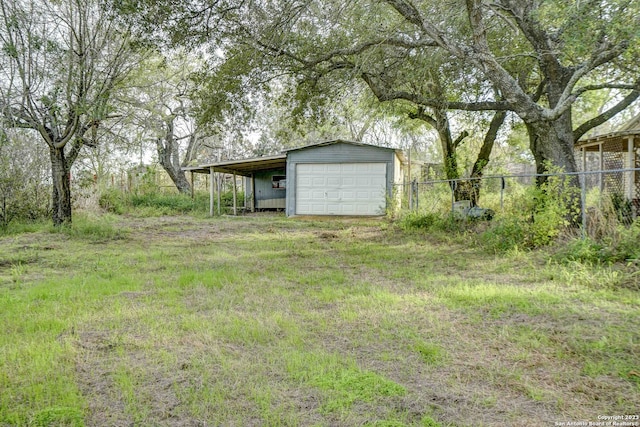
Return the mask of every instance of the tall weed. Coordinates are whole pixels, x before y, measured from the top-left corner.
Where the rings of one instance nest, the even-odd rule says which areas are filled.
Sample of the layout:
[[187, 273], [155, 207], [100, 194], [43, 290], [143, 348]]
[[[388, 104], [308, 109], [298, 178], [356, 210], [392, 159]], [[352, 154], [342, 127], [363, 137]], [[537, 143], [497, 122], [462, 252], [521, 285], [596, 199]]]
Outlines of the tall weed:
[[51, 225], [48, 230], [53, 233], [63, 233], [71, 237], [88, 240], [96, 242], [124, 238], [126, 231], [114, 225], [115, 220], [112, 216], [108, 215], [97, 216], [84, 214], [75, 215], [71, 224], [58, 227]]
[[563, 176], [549, 176], [545, 182], [538, 187], [532, 187], [519, 196], [512, 209], [497, 217], [492, 226], [481, 235], [481, 241], [491, 249], [500, 252], [516, 248], [535, 248], [549, 245], [556, 241], [563, 231], [572, 225], [576, 224], [580, 213], [580, 203], [579, 188], [575, 186], [574, 178]]
[[[99, 204], [105, 211], [116, 214], [128, 214], [143, 217], [149, 217], [169, 215], [197, 214], [203, 215], [209, 211], [209, 195], [205, 193], [196, 193], [193, 199], [190, 195], [180, 194], [172, 194], [156, 191], [128, 193], [110, 189], [103, 192], [100, 197]], [[228, 213], [233, 205], [233, 195], [230, 191], [221, 195], [221, 202], [223, 213]], [[242, 201], [244, 196], [241, 191], [237, 196], [237, 200]]]
[[640, 266], [640, 219], [636, 219], [634, 223], [628, 227], [619, 224], [611, 231], [605, 235], [601, 235], [596, 238], [592, 237], [574, 240], [558, 251], [555, 257], [562, 261], [579, 261], [584, 262], [609, 264], [618, 262], [622, 262]]

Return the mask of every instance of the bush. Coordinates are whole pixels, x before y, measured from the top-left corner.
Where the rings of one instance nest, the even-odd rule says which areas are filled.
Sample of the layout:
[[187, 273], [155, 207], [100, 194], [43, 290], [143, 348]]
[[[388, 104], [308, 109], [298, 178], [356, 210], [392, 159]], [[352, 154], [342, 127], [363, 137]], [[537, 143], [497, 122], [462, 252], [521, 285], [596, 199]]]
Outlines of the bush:
[[403, 214], [398, 222], [398, 226], [405, 231], [416, 230], [447, 232], [452, 232], [463, 231], [465, 221], [453, 218], [450, 214], [443, 215], [436, 213], [422, 213], [413, 211]]
[[82, 214], [74, 216], [71, 225], [55, 226], [51, 225], [48, 230], [53, 233], [63, 233], [71, 237], [95, 241], [103, 241], [123, 238], [125, 234], [123, 230], [114, 226], [114, 218], [108, 215], [98, 216], [100, 217]]
[[487, 246], [496, 251], [503, 251], [515, 248], [536, 248], [549, 245], [555, 242], [564, 230], [576, 223], [580, 212], [579, 207], [579, 188], [575, 187], [572, 178], [564, 176], [551, 176], [539, 187], [533, 187], [526, 190], [513, 205], [515, 209], [500, 216], [488, 230], [483, 233], [481, 239]]
[[574, 261], [609, 264], [617, 262], [628, 262], [640, 264], [640, 227], [640, 219], [637, 219], [629, 228], [619, 224], [614, 231], [598, 239], [589, 238], [574, 240], [558, 251], [555, 257], [562, 261]]
[[106, 211], [110, 213], [118, 214], [122, 214], [125, 212], [127, 203], [125, 199], [125, 194], [117, 190], [111, 189], [107, 190], [103, 191], [99, 198], [99, 206]]
[[0, 133], [0, 232], [6, 233], [12, 221], [23, 222], [38, 222], [49, 215], [51, 190], [47, 182], [49, 175], [48, 160], [48, 154], [43, 144], [34, 144], [28, 131], [21, 130], [5, 130]]
[[484, 232], [480, 236], [480, 241], [487, 247], [497, 252], [504, 252], [521, 247], [528, 247], [528, 237], [531, 233], [530, 228], [530, 224], [518, 218], [512, 217], [507, 217], [498, 220]]

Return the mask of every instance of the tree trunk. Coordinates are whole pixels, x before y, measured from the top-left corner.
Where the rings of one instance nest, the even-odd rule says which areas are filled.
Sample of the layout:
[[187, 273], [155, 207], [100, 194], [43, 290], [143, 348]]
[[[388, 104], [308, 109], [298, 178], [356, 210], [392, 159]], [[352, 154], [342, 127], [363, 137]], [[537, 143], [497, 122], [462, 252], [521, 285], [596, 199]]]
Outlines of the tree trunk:
[[172, 123], [168, 123], [168, 128], [164, 140], [160, 138], [156, 140], [159, 163], [167, 173], [180, 193], [185, 194], [191, 194], [191, 185], [182, 169], [178, 160], [177, 146], [173, 134], [173, 128]]
[[165, 169], [171, 178], [179, 192], [183, 194], [191, 195], [191, 185], [186, 177], [185, 173], [182, 169], [178, 167], [179, 168], [172, 168], [171, 171], [165, 167]]
[[[542, 174], [549, 172], [550, 166], [559, 170], [553, 172], [565, 172], [569, 173], [577, 171], [577, 165], [575, 160], [573, 131], [570, 112], [567, 112], [557, 120], [553, 121], [539, 121], [530, 123], [526, 123], [530, 141], [530, 148], [534, 156], [536, 163], [537, 173]], [[546, 181], [543, 176], [539, 183]]]
[[50, 147], [50, 153], [52, 180], [52, 218], [54, 226], [58, 226], [72, 223], [72, 218], [70, 183], [69, 167], [68, 167], [64, 152], [64, 148], [60, 148]]
[[[553, 173], [574, 173], [578, 171], [577, 164], [575, 159], [573, 130], [571, 125], [570, 112], [554, 121], [543, 121], [526, 124], [530, 139], [530, 147], [535, 159], [538, 174]], [[567, 208], [566, 218], [570, 225], [578, 226], [581, 209], [580, 197], [580, 181], [578, 175], [570, 175], [563, 179], [557, 180], [555, 184], [550, 187], [544, 187], [547, 191], [551, 190], [556, 194], [549, 193], [548, 196], [561, 199]], [[548, 181], [550, 177], [542, 176], [537, 178], [537, 183], [540, 187]]]
[[471, 174], [471, 178], [476, 178], [469, 181], [470, 183], [470, 200], [472, 206], [478, 206], [482, 181], [483, 171], [487, 164], [489, 163], [492, 151], [498, 132], [506, 117], [506, 111], [497, 111], [494, 115], [490, 123], [489, 129], [485, 135], [482, 146], [474, 163]]

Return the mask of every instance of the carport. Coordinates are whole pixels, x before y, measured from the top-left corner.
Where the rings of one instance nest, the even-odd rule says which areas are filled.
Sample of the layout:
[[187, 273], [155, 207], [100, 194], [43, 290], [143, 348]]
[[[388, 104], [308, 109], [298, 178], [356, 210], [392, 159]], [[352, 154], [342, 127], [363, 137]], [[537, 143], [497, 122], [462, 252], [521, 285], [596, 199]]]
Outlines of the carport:
[[[244, 208], [252, 211], [266, 209], [284, 210], [288, 216], [303, 215], [377, 216], [384, 214], [389, 202], [398, 203], [400, 194], [394, 194], [394, 188], [403, 181], [404, 154], [397, 149], [337, 139], [289, 149], [283, 154], [239, 160], [232, 160], [184, 168], [185, 172], [210, 174], [213, 178], [215, 173], [233, 175], [233, 212], [237, 214], [236, 175], [250, 178], [245, 184], [245, 195], [250, 195]], [[210, 184], [210, 212], [213, 216], [216, 197], [216, 187], [212, 178]], [[218, 210], [220, 214], [220, 184], [217, 189]]]
[[581, 170], [586, 171], [625, 171], [598, 175], [598, 186], [601, 192], [605, 190], [611, 193], [616, 193], [630, 201], [634, 209], [634, 215], [639, 215], [640, 209], [640, 114], [616, 130], [608, 133], [598, 135], [580, 140], [575, 147], [576, 152], [581, 158]]
[[[192, 183], [194, 173], [209, 174], [210, 216], [214, 215], [215, 202], [217, 199], [217, 209], [219, 214], [221, 211], [221, 201], [220, 194], [221, 192], [220, 179], [214, 181], [214, 174], [229, 175], [233, 175], [233, 212], [235, 216], [238, 212], [237, 189], [237, 176], [241, 176], [245, 178], [249, 178], [248, 185], [248, 190], [251, 195], [250, 206], [244, 206], [244, 208], [253, 211], [255, 210], [254, 178], [257, 173], [274, 170], [286, 170], [286, 154], [281, 154], [238, 160], [230, 160], [190, 167], [184, 167], [183, 170], [191, 173]], [[217, 189], [215, 182], [218, 182]]]

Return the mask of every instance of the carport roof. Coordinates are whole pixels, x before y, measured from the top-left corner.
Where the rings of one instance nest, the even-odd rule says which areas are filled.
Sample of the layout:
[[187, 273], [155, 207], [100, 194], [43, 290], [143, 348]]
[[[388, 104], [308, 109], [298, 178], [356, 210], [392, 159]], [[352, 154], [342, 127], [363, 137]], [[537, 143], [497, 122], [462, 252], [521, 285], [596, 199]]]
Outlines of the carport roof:
[[603, 151], [616, 152], [623, 152], [628, 151], [628, 143], [629, 138], [634, 138], [636, 147], [640, 142], [640, 113], [615, 131], [579, 140], [575, 145], [575, 149], [584, 149], [587, 151], [599, 151], [599, 145], [606, 143], [606, 149]]
[[184, 167], [183, 170], [198, 173], [204, 173], [209, 174], [212, 167], [214, 172], [218, 172], [248, 176], [255, 172], [260, 171], [286, 168], [286, 154], [275, 155], [237, 160], [232, 160], [200, 165], [191, 167]]

